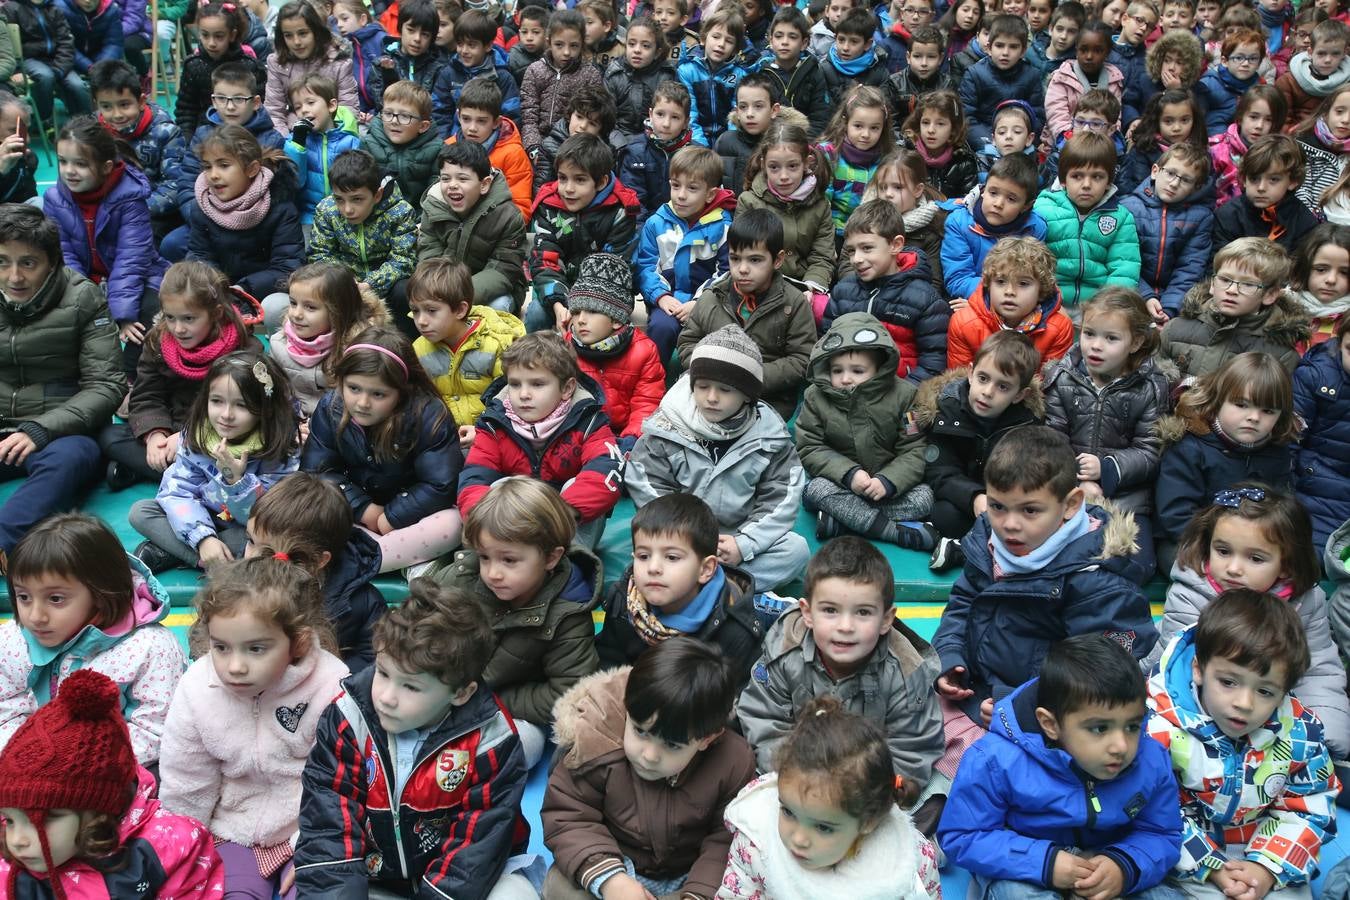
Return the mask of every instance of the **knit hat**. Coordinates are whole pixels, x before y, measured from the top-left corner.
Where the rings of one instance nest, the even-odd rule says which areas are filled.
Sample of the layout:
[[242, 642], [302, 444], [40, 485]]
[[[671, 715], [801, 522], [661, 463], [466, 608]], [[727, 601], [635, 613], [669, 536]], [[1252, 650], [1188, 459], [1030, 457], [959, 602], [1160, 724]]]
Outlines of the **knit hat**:
[[761, 352], [753, 340], [744, 330], [735, 325], [727, 325], [705, 336], [695, 347], [689, 366], [690, 382], [702, 379], [716, 381], [736, 389], [745, 394], [751, 404], [757, 403], [763, 388], [763, 368]]
[[629, 325], [634, 307], [634, 293], [631, 267], [628, 261], [617, 255], [609, 253], [592, 253], [581, 261], [578, 275], [567, 295], [568, 308], [570, 312], [584, 310], [596, 312], [607, 316], [618, 325]]

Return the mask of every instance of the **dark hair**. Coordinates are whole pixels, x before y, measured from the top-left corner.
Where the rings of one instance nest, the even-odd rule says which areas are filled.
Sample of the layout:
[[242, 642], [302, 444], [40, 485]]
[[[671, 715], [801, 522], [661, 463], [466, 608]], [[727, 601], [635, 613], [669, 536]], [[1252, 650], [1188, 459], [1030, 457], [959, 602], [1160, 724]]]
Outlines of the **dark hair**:
[[1074, 110], [1075, 116], [1091, 111], [1099, 112], [1107, 119], [1109, 125], [1118, 126], [1121, 113], [1121, 104], [1119, 99], [1106, 90], [1095, 88], [1084, 92], [1079, 98]]
[[1286, 665], [1285, 690], [1291, 690], [1310, 668], [1310, 653], [1304, 626], [1295, 605], [1265, 593], [1242, 588], [1226, 591], [1201, 611], [1194, 634], [1195, 659], [1202, 668], [1215, 659], [1223, 659], [1266, 676], [1274, 662], [1282, 662]]
[[747, 250], [762, 244], [774, 258], [784, 249], [785, 239], [783, 224], [778, 214], [769, 208], [760, 207], [745, 211], [734, 217], [727, 235], [728, 249], [736, 251]]
[[1051, 26], [1061, 19], [1068, 18], [1075, 21], [1080, 30], [1087, 21], [1086, 8], [1076, 0], [1065, 0], [1054, 7], [1050, 21]]
[[1033, 158], [1024, 153], [1015, 153], [995, 159], [991, 166], [986, 180], [994, 178], [1011, 182], [1022, 190], [1027, 204], [1031, 204], [1035, 199], [1039, 191], [1039, 175]]
[[1287, 101], [1283, 93], [1273, 85], [1259, 84], [1245, 90], [1238, 103], [1233, 120], [1241, 128], [1241, 120], [1257, 101], [1266, 101], [1271, 114], [1271, 133], [1282, 133], [1289, 111]]
[[1231, 486], [1229, 492], [1236, 498], [1237, 506], [1212, 503], [1197, 510], [1184, 529], [1177, 550], [1176, 562], [1182, 567], [1201, 574], [1205, 573], [1215, 529], [1221, 519], [1234, 516], [1258, 525], [1267, 541], [1279, 548], [1281, 567], [1286, 571], [1295, 600], [1310, 590], [1318, 583], [1321, 571], [1318, 551], [1313, 545], [1311, 521], [1303, 505], [1289, 493], [1256, 481], [1243, 481]]
[[245, 611], [252, 613], [257, 620], [280, 628], [290, 643], [294, 662], [306, 655], [313, 641], [330, 652], [338, 647], [325, 608], [324, 596], [319, 581], [305, 568], [272, 556], [257, 557], [233, 560], [212, 566], [193, 601], [196, 618], [189, 631], [189, 645], [196, 657], [210, 652], [209, 623], [214, 616], [231, 617]]
[[894, 591], [894, 574], [886, 558], [871, 542], [856, 536], [846, 535], [826, 542], [809, 561], [805, 572], [804, 595], [809, 604], [819, 582], [825, 579], [834, 578], [873, 587], [880, 593], [883, 603], [882, 615], [893, 615]]
[[720, 6], [710, 15], [703, 18], [700, 25], [699, 32], [700, 45], [706, 39], [713, 29], [720, 26], [726, 30], [733, 41], [733, 45], [739, 46], [745, 39], [745, 23], [743, 18], [735, 4], [729, 4], [724, 6]]
[[294, 101], [301, 91], [308, 91], [327, 104], [335, 103], [338, 98], [338, 85], [336, 80], [320, 71], [315, 70], [303, 75], [291, 81], [287, 92], [288, 100]]
[[663, 101], [675, 103], [681, 107], [688, 118], [691, 107], [691, 98], [687, 86], [682, 82], [668, 78], [658, 83], [652, 96], [651, 107], [654, 108], [657, 103]]
[[855, 6], [841, 17], [834, 30], [835, 35], [845, 35], [857, 37], [869, 42], [877, 30], [877, 21], [875, 16], [866, 8]]
[[204, 19], [219, 18], [225, 21], [227, 29], [233, 32], [230, 48], [238, 50], [249, 30], [249, 23], [247, 14], [243, 8], [232, 2], [219, 2], [211, 2], [199, 7], [196, 17], [196, 22], [199, 28]]
[[971, 371], [986, 357], [990, 357], [996, 369], [1003, 374], [1019, 380], [1019, 390], [1028, 388], [1041, 365], [1041, 355], [1027, 335], [1003, 328], [986, 337], [976, 352], [971, 363]]
[[287, 162], [287, 158], [281, 149], [274, 147], [263, 148], [254, 134], [242, 125], [225, 124], [218, 127], [209, 132], [198, 147], [197, 154], [200, 159], [208, 148], [214, 146], [233, 158], [246, 168], [255, 162], [274, 171]]
[[[241, 337], [247, 334], [247, 330], [237, 310], [228, 277], [209, 264], [192, 259], [172, 264], [163, 276], [159, 293], [162, 302], [166, 296], [182, 297], [214, 323], [208, 336], [214, 339], [223, 323], [230, 322]], [[167, 326], [166, 320], [161, 316], [152, 327], [147, 339], [152, 346], [162, 343]]]
[[799, 31], [804, 41], [809, 39], [811, 24], [803, 12], [794, 5], [790, 4], [780, 6], [772, 18], [769, 30], [771, 34], [775, 27], [783, 25], [795, 28]]
[[344, 552], [354, 525], [353, 510], [335, 483], [313, 473], [300, 471], [284, 477], [260, 496], [248, 515], [255, 534], [266, 536], [267, 544], [253, 543], [261, 555], [287, 554], [290, 561], [304, 568], [322, 581], [321, 554], [327, 552], [335, 560]]
[[1331, 222], [1323, 222], [1314, 227], [1299, 244], [1294, 254], [1289, 280], [1290, 286], [1296, 290], [1306, 290], [1309, 279], [1312, 273], [1312, 265], [1318, 251], [1325, 245], [1332, 245], [1350, 253], [1350, 226], [1335, 224]]
[[1140, 294], [1132, 288], [1111, 285], [1101, 290], [1090, 299], [1083, 309], [1082, 320], [1086, 321], [1088, 314], [1119, 315], [1126, 323], [1130, 340], [1140, 339], [1140, 347], [1130, 354], [1125, 363], [1125, 372], [1135, 372], [1145, 360], [1153, 355], [1160, 343], [1160, 331], [1155, 325], [1144, 301]]
[[744, 88], [759, 89], [764, 91], [773, 105], [781, 104], [784, 100], [780, 81], [761, 70], [746, 75], [739, 80], [736, 89], [738, 99], [740, 90]]
[[723, 730], [732, 711], [737, 693], [736, 684], [728, 663], [721, 650], [690, 637], [678, 636], [656, 643], [640, 655], [627, 677], [624, 700], [629, 719], [666, 741], [680, 744], [706, 739]]
[[1028, 30], [1026, 22], [1023, 18], [1013, 15], [1001, 13], [991, 17], [987, 23], [987, 27], [991, 45], [995, 38], [1015, 38], [1020, 40], [1025, 51], [1028, 43]]
[[91, 115], [83, 115], [67, 121], [58, 134], [57, 142], [71, 141], [88, 150], [97, 164], [106, 164], [113, 163], [121, 159], [139, 168], [141, 164], [132, 147], [120, 136], [102, 125], [97, 118]]
[[583, 15], [574, 9], [561, 9], [553, 12], [549, 18], [546, 36], [550, 40], [559, 32], [568, 30], [575, 31], [584, 39], [585, 31], [585, 23]]
[[410, 582], [408, 597], [405, 603], [388, 611], [374, 626], [373, 642], [377, 653], [389, 656], [401, 669], [411, 674], [427, 673], [456, 691], [481, 680], [495, 647], [491, 624], [481, 604], [467, 591], [439, 585], [426, 577], [416, 577]]
[[1137, 662], [1121, 644], [1103, 634], [1079, 634], [1057, 642], [1050, 646], [1040, 670], [1036, 691], [1036, 703], [1054, 715], [1062, 725], [1064, 717], [1090, 705], [1117, 707], [1135, 703], [1143, 704], [1147, 696], [1146, 680]]
[[1058, 175], [1062, 183], [1066, 181], [1068, 174], [1075, 169], [1100, 169], [1106, 171], [1108, 181], [1114, 180], [1118, 157], [1114, 142], [1111, 138], [1094, 132], [1085, 131], [1073, 134], [1064, 144], [1058, 161]]
[[460, 41], [475, 41], [486, 46], [490, 58], [492, 51], [492, 44], [496, 36], [498, 28], [497, 23], [484, 12], [474, 9], [468, 9], [455, 20], [454, 37], [456, 44]]
[[[963, 35], [973, 37], [978, 34], [983, 24], [986, 13], [986, 5], [984, 0], [953, 0], [937, 24], [946, 36]], [[957, 25], [955, 15], [958, 9], [968, 2], [973, 2], [977, 5], [979, 12], [979, 17], [973, 27], [968, 31], [961, 28]]]
[[[398, 443], [404, 434], [406, 417], [411, 416], [415, 422], [424, 405], [432, 404], [438, 415], [432, 429], [441, 427], [449, 413], [426, 372], [418, 361], [408, 338], [392, 327], [372, 326], [361, 331], [350, 343], [334, 367], [335, 388], [341, 398], [342, 380], [353, 375], [373, 377], [399, 393], [399, 402], [393, 414], [372, 428], [365, 429], [377, 461], [395, 460], [410, 449]], [[338, 431], [345, 430], [352, 421], [344, 403]], [[388, 353], [356, 347], [359, 343], [384, 348]]]
[[527, 0], [523, 0], [518, 4], [516, 13], [517, 25], [522, 24], [526, 20], [534, 21], [546, 27], [551, 13], [551, 7]]
[[233, 61], [223, 63], [212, 71], [211, 76], [212, 89], [216, 90], [220, 84], [224, 83], [241, 85], [247, 89], [250, 96], [256, 96], [259, 92], [258, 81], [255, 68], [250, 64], [242, 61]]
[[777, 147], [788, 146], [801, 153], [804, 161], [803, 180], [809, 175], [814, 175], [817, 181], [816, 195], [822, 194], [830, 181], [830, 165], [827, 157], [811, 140], [803, 126], [779, 118], [770, 123], [769, 127], [757, 144], [747, 163], [744, 179], [747, 190], [754, 184], [756, 176], [763, 172], [768, 151]]
[[437, 174], [446, 163], [469, 169], [481, 180], [487, 178], [493, 170], [487, 151], [482, 145], [472, 141], [461, 140], [450, 144], [442, 145], [436, 157]]
[[1204, 113], [1195, 97], [1189, 90], [1177, 89], [1167, 89], [1152, 96], [1147, 102], [1134, 129], [1131, 144], [1132, 148], [1150, 155], [1161, 150], [1158, 132], [1164, 106], [1184, 104], [1189, 106], [1192, 116], [1192, 128], [1186, 142], [1195, 145], [1203, 152], [1208, 152]]
[[651, 535], [668, 536], [687, 542], [700, 560], [716, 554], [719, 527], [715, 515], [705, 501], [692, 494], [678, 492], [658, 497], [640, 508], [631, 520], [631, 535], [635, 543], [639, 532]]
[[62, 513], [50, 516], [32, 527], [20, 540], [8, 556], [7, 575], [9, 598], [19, 624], [23, 625], [21, 608], [15, 597], [15, 584], [28, 578], [47, 574], [76, 579], [90, 591], [93, 605], [90, 623], [101, 628], [112, 626], [126, 617], [132, 608], [134, 586], [126, 553], [117, 537], [105, 523], [95, 517], [80, 513]]
[[435, 5], [429, 0], [400, 0], [397, 23], [397, 27], [401, 31], [407, 24], [434, 35], [439, 29], [439, 17]]
[[601, 136], [607, 136], [614, 130], [617, 118], [616, 104], [609, 91], [601, 86], [580, 88], [572, 94], [563, 110], [563, 120], [568, 123], [572, 115], [577, 114], [587, 118], [599, 119]]
[[18, 203], [0, 203], [0, 243], [22, 243], [41, 251], [47, 257], [49, 264], [55, 268], [61, 266], [64, 260], [59, 229], [55, 222], [43, 215], [42, 211], [30, 205]]
[[334, 43], [333, 33], [317, 9], [310, 3], [303, 0], [292, 0], [283, 5], [278, 12], [274, 27], [273, 40], [273, 50], [279, 63], [286, 64], [302, 61], [294, 56], [287, 45], [283, 35], [283, 24], [286, 20], [298, 18], [310, 29], [315, 43], [310, 60], [324, 60]]
[[1277, 168], [1285, 169], [1292, 185], [1302, 184], [1306, 173], [1305, 154], [1294, 138], [1284, 134], [1272, 133], [1263, 136], [1254, 141], [1243, 156], [1238, 167], [1239, 178], [1244, 181]]
[[502, 112], [503, 96], [501, 89], [494, 76], [484, 74], [471, 79], [463, 86], [458, 103], [458, 109], [475, 109], [487, 112], [495, 118], [500, 117]]
[[315, 283], [314, 292], [327, 311], [333, 342], [322, 363], [322, 370], [330, 384], [335, 383], [334, 367], [343, 354], [357, 327], [367, 316], [366, 301], [352, 271], [344, 265], [328, 262], [313, 262], [302, 266], [290, 275], [287, 287], [303, 283]]
[[[949, 140], [949, 147], [964, 147], [967, 141], [969, 127], [959, 98], [953, 90], [939, 89], [920, 94], [915, 100], [913, 108], [902, 124], [901, 131], [913, 146], [918, 147], [920, 123], [925, 112], [932, 112], [944, 117], [951, 123], [952, 131]], [[890, 151], [882, 152], [883, 157]]]
[[333, 160], [329, 172], [329, 182], [331, 191], [354, 191], [363, 188], [369, 189], [378, 200], [384, 171], [369, 152], [359, 149], [353, 149], [342, 152]]
[[[1108, 51], [1111, 49], [1114, 32], [1112, 27], [1098, 19], [1087, 22], [1081, 26], [1075, 40], [1075, 48], [1084, 35], [1092, 34], [1102, 38]], [[1027, 30], [1024, 25], [1023, 31]], [[1019, 23], [1023, 20], [1017, 19]]]
[[990, 454], [985, 467], [985, 483], [990, 488], [1002, 491], [1019, 490], [1029, 493], [1047, 487], [1058, 500], [1066, 498], [1078, 485], [1076, 455], [1066, 435], [1047, 426], [1029, 425], [1012, 430], [1002, 438]]
[[602, 186], [612, 173], [614, 166], [613, 152], [601, 137], [587, 133], [579, 133], [566, 138], [557, 151], [554, 162], [554, 169], [557, 173], [565, 163], [571, 164], [586, 173], [596, 182], [597, 186]]
[[138, 98], [144, 97], [140, 77], [134, 68], [123, 59], [104, 59], [90, 67], [88, 75], [91, 93], [96, 97], [99, 92], [110, 92], [119, 94], [125, 91]]
[[849, 216], [845, 223], [844, 238], [861, 233], [876, 234], [888, 241], [905, 234], [903, 217], [892, 203], [883, 199], [874, 199], [860, 204]]
[[259, 345], [246, 350], [238, 350], [220, 357], [212, 364], [198, 389], [184, 425], [184, 439], [190, 451], [209, 455], [214, 448], [201, 445], [200, 439], [208, 420], [208, 404], [213, 384], [221, 377], [229, 377], [239, 392], [246, 409], [258, 419], [255, 429], [263, 446], [250, 454], [250, 460], [280, 461], [296, 448], [298, 439], [297, 424], [290, 383], [284, 371]]
[[923, 44], [937, 47], [940, 54], [945, 49], [945, 38], [941, 31], [934, 25], [929, 24], [914, 29], [911, 36], [910, 44], [911, 48], [916, 44]]

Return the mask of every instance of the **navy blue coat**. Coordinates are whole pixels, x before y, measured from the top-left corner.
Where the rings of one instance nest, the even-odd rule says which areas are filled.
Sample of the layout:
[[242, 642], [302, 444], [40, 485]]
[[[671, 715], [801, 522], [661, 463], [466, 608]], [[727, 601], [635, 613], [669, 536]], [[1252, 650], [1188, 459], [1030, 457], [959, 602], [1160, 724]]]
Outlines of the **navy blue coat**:
[[146, 105], [151, 115], [131, 129], [119, 133], [131, 145], [152, 188], [148, 201], [151, 216], [156, 218], [171, 216], [178, 210], [178, 195], [184, 176], [183, 169], [187, 148], [184, 136], [168, 111], [151, 101]]
[[1213, 192], [1202, 187], [1180, 202], [1166, 205], [1156, 196], [1151, 181], [1143, 184], [1120, 202], [1133, 215], [1140, 245], [1141, 269], [1139, 292], [1144, 297], [1158, 296], [1169, 316], [1178, 315], [1186, 293], [1205, 276], [1212, 251], [1214, 216], [1212, 205]]
[[1007, 70], [996, 68], [992, 59], [986, 56], [967, 69], [960, 82], [959, 93], [968, 126], [968, 140], [972, 148], [979, 149], [991, 140], [996, 106], [1006, 100], [1012, 98], [1023, 100], [1038, 111], [1044, 107], [1043, 77], [1039, 69], [1024, 60], [1020, 60]]
[[[1115, 180], [1115, 184], [1122, 195], [1128, 195], [1147, 182], [1151, 176], [1152, 165], [1157, 164], [1162, 154], [1161, 149], [1156, 148], [1151, 151], [1132, 147], [1119, 156]], [[1057, 168], [1058, 150], [1055, 155]], [[1058, 149], [1062, 151], [1062, 144]]]
[[121, 6], [114, 0], [103, 0], [95, 12], [91, 14], [79, 9], [72, 0], [60, 0], [59, 6], [69, 25], [74, 43], [74, 71], [86, 75], [93, 64], [105, 60], [122, 59], [124, 38]]
[[[1289, 446], [1270, 444], [1254, 451], [1243, 450], [1211, 432], [1201, 435], [1189, 433], [1163, 452], [1155, 493], [1155, 515], [1158, 536], [1176, 542], [1195, 512], [1209, 504], [1216, 493], [1244, 480], [1256, 480], [1287, 491], [1292, 488], [1292, 452]], [[1161, 428], [1166, 429], [1169, 420], [1164, 419]], [[1171, 417], [1172, 424], [1180, 421]]]
[[1309, 350], [1293, 374], [1294, 407], [1307, 425], [1295, 454], [1295, 491], [1312, 519], [1314, 546], [1320, 552], [1326, 546], [1329, 536], [1350, 518], [1350, 493], [1345, 489], [1350, 480], [1350, 384], [1341, 362], [1340, 340], [1332, 339]]
[[1136, 120], [1155, 91], [1155, 85], [1148, 73], [1146, 65], [1146, 49], [1143, 45], [1135, 46], [1129, 45], [1117, 39], [1113, 43], [1107, 62], [1118, 67], [1124, 76], [1124, 84], [1122, 94], [1122, 106], [1121, 129], [1124, 133], [1131, 123]]
[[1245, 82], [1237, 80], [1223, 66], [1204, 72], [1193, 90], [1205, 111], [1205, 123], [1208, 136], [1222, 134], [1235, 119], [1235, 113], [1240, 97], [1260, 80], [1255, 75]]
[[433, 103], [432, 121], [440, 136], [445, 139], [458, 132], [458, 125], [456, 116], [460, 94], [467, 83], [476, 76], [493, 75], [502, 93], [502, 115], [519, 123], [521, 112], [521, 103], [518, 86], [506, 66], [506, 53], [495, 47], [478, 67], [470, 68], [465, 66], [456, 54], [450, 55], [438, 73], [432, 89]]
[[663, 148], [646, 133], [638, 134], [625, 148], [619, 164], [618, 177], [620, 182], [636, 194], [640, 207], [636, 230], [640, 234], [646, 219], [670, 199], [669, 174], [671, 153]]
[[369, 533], [354, 527], [343, 551], [332, 559], [322, 572], [325, 612], [335, 631], [341, 658], [355, 674], [374, 662], [373, 631], [376, 623], [387, 610], [386, 600], [372, 582], [379, 574], [382, 558], [380, 547]]
[[615, 101], [617, 114], [615, 128], [607, 138], [617, 152], [636, 136], [644, 133], [644, 127], [657, 85], [663, 80], [679, 81], [674, 63], [668, 59], [657, 60], [642, 71], [635, 70], [624, 57], [611, 60], [604, 74], [604, 85]]
[[288, 161], [280, 165], [272, 182], [270, 193], [271, 204], [268, 213], [258, 225], [243, 231], [230, 230], [219, 225], [204, 214], [194, 199], [185, 216], [189, 229], [188, 251], [186, 258], [210, 263], [220, 269], [230, 280], [258, 299], [278, 291], [285, 291], [288, 278], [304, 261], [304, 242], [295, 198], [299, 195], [296, 173]]

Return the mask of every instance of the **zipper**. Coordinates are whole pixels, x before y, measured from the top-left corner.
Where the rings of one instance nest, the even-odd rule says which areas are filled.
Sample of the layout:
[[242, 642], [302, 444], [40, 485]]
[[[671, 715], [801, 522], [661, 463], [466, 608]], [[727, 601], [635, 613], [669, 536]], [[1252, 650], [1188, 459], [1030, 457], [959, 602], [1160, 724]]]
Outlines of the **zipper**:
[[1154, 284], [1155, 288], [1161, 281], [1162, 270], [1165, 251], [1167, 228], [1167, 205], [1164, 203], [1162, 207], [1160, 239], [1158, 250], [1158, 261], [1155, 273]]

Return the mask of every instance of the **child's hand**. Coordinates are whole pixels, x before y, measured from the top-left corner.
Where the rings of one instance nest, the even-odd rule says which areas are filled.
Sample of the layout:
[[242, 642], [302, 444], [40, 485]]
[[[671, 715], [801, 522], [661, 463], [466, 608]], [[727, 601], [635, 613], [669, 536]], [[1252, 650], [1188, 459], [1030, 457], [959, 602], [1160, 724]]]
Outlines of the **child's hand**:
[[458, 438], [461, 449], [467, 451], [473, 444], [476, 434], [476, 430], [473, 425], [458, 427]]
[[204, 569], [217, 562], [233, 560], [233, 555], [226, 544], [217, 537], [207, 537], [198, 545], [197, 550], [199, 557], [199, 566]]
[[553, 306], [557, 330], [566, 337], [570, 327], [570, 312], [565, 303], [554, 301]]
[[392, 532], [394, 528], [390, 523], [386, 515], [382, 514], [377, 519], [375, 530], [381, 535], [386, 535]]
[[657, 900], [654, 896], [632, 877], [625, 873], [614, 875], [606, 880], [601, 889], [602, 900]]
[[698, 301], [692, 299], [683, 303], [679, 304], [677, 310], [673, 314], [675, 318], [683, 324], [689, 319]]
[[226, 440], [222, 438], [211, 453], [226, 485], [234, 485], [244, 474], [248, 461], [249, 454], [248, 450], [243, 450], [240, 457], [236, 458], [231, 451]]
[[1100, 460], [1095, 454], [1083, 453], [1077, 456], [1078, 472], [1078, 479], [1085, 481], [1095, 481], [1101, 478], [1101, 465]]
[[733, 566], [738, 565], [744, 560], [733, 535], [724, 534], [718, 536], [717, 553], [720, 562]]
[[885, 483], [879, 478], [874, 476], [869, 479], [868, 485], [862, 495], [873, 501], [880, 501], [885, 498], [887, 491]]
[[10, 82], [14, 85], [22, 89], [26, 82], [26, 78], [22, 72], [15, 72], [10, 78]]
[[1120, 897], [1124, 887], [1124, 874], [1117, 863], [1106, 855], [1096, 855], [1086, 862], [1092, 873], [1073, 884], [1074, 893], [1085, 900], [1115, 900]]
[[967, 307], [968, 305], [968, 298], [959, 296], [948, 299], [949, 305], [952, 312], [956, 312]]
[[13, 466], [21, 465], [36, 448], [34, 441], [25, 433], [17, 431], [0, 440], [0, 463]]
[[1089, 876], [1093, 871], [1086, 860], [1066, 851], [1057, 851], [1053, 866], [1052, 875], [1052, 887], [1064, 891], [1072, 890], [1077, 882]]
[[937, 680], [936, 688], [939, 695], [952, 701], [963, 700], [973, 695], [973, 690], [965, 687], [966, 679], [966, 669], [960, 665], [941, 675]]
[[657, 300], [657, 307], [664, 312], [673, 317], [679, 318], [683, 304], [671, 295], [664, 295]]
[[1160, 327], [1166, 323], [1170, 318], [1163, 308], [1161, 302], [1157, 297], [1146, 300], [1146, 306], [1156, 325]]
[[287, 894], [294, 885], [295, 877], [294, 862], [292, 861], [286, 864], [282, 871], [278, 888], [279, 894], [283, 896]]
[[975, 498], [972, 505], [974, 517], [978, 517], [987, 511], [988, 502], [985, 493], [980, 493]]
[[1269, 870], [1257, 863], [1245, 860], [1233, 860], [1224, 864], [1221, 872], [1231, 874], [1232, 880], [1231, 888], [1240, 890], [1236, 895], [1226, 888], [1225, 893], [1230, 897], [1241, 897], [1245, 900], [1260, 900], [1272, 890], [1275, 884], [1275, 877]]
[[137, 321], [132, 321], [121, 324], [119, 328], [119, 339], [125, 343], [142, 344], [147, 330], [144, 324]]
[[873, 479], [866, 471], [859, 469], [852, 477], [849, 487], [852, 492], [859, 495], [865, 495], [868, 487]]
[[1086, 499], [1104, 498], [1104, 493], [1099, 483], [1095, 481], [1080, 481], [1079, 486], [1084, 493]]
[[163, 472], [171, 462], [176, 454], [178, 443], [178, 433], [170, 434], [162, 431], [151, 433], [147, 438], [146, 445], [147, 452], [146, 457], [147, 465], [157, 471]]
[[391, 69], [395, 68], [395, 62], [390, 56], [380, 56], [376, 64], [381, 68], [386, 69]]
[[994, 710], [994, 702], [992, 697], [982, 701], [980, 708], [980, 715], [983, 726], [987, 729], [990, 727], [992, 720], [992, 714]]
[[384, 509], [380, 504], [371, 503], [365, 509], [360, 518], [359, 524], [374, 532], [379, 533], [378, 528], [379, 519], [383, 517]]

